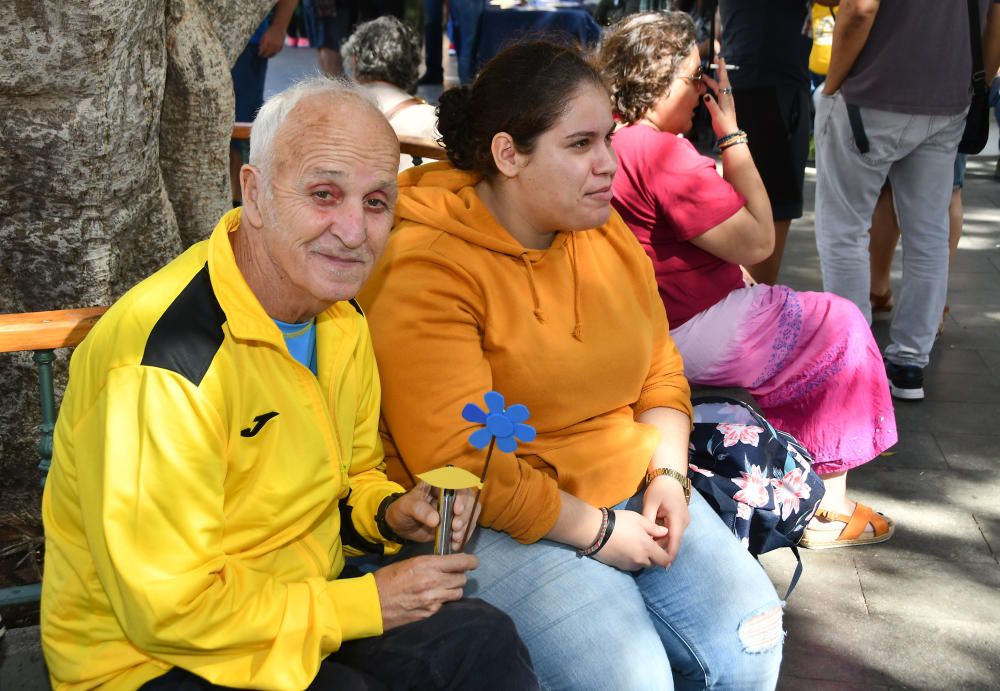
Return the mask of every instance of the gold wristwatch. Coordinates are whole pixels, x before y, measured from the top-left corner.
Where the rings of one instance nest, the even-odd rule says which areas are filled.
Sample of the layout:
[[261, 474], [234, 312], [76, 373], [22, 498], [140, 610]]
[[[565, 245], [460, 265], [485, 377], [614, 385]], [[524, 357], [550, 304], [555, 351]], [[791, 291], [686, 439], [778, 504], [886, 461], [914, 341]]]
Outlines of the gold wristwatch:
[[680, 483], [683, 489], [686, 503], [690, 505], [691, 491], [691, 483], [689, 478], [677, 471], [670, 468], [657, 468], [651, 471], [647, 471], [646, 476], [646, 482], [647, 486], [657, 477], [664, 475], [671, 477]]

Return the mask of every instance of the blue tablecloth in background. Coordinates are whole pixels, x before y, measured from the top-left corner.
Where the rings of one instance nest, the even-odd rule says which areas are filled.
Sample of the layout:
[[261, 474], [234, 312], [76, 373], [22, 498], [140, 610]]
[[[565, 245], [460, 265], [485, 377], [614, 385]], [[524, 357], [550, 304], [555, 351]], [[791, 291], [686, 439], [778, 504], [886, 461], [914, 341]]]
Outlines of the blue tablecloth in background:
[[560, 35], [564, 41], [567, 36], [585, 46], [596, 44], [600, 34], [600, 27], [582, 6], [562, 7], [547, 9], [520, 7], [501, 9], [487, 5], [481, 17], [476, 55], [477, 70], [509, 42], [526, 36], [530, 38]]

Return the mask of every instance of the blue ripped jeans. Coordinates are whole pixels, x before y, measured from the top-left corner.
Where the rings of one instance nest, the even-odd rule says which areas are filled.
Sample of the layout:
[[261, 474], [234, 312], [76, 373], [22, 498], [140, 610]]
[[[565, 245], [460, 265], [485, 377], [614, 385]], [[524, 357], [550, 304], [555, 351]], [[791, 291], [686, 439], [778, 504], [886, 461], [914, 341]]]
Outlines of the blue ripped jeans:
[[[572, 548], [546, 540], [524, 546], [503, 533], [479, 528], [468, 549], [479, 557], [479, 567], [471, 572], [465, 595], [485, 600], [511, 616], [530, 653], [543, 689], [734, 689], [745, 690], [774, 689], [778, 679], [783, 637], [780, 600], [766, 574], [697, 492], [690, 505], [691, 523], [685, 532], [678, 557], [669, 569], [654, 567], [632, 574], [577, 555]], [[615, 507], [641, 511], [641, 494]]]

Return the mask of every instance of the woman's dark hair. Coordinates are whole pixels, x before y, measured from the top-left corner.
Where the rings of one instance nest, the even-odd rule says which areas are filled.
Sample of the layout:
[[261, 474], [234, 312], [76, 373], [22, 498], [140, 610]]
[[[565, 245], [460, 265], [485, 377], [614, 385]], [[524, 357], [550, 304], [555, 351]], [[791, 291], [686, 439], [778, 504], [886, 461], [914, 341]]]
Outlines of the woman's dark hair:
[[511, 44], [487, 63], [471, 86], [448, 90], [441, 95], [437, 110], [440, 139], [451, 162], [459, 169], [476, 171], [488, 178], [498, 173], [491, 150], [492, 138], [501, 131], [511, 136], [518, 151], [531, 154], [539, 136], [551, 128], [563, 113], [581, 84], [593, 84], [606, 91], [600, 72], [575, 48], [539, 39]]
[[345, 65], [350, 76], [360, 83], [385, 81], [411, 93], [415, 90], [418, 80], [421, 51], [420, 39], [411, 28], [393, 16], [383, 16], [359, 25], [342, 48]]
[[611, 91], [613, 110], [625, 123], [630, 124], [640, 119], [658, 99], [667, 92], [677, 75], [677, 69], [696, 45], [696, 29], [688, 13], [674, 11], [643, 13], [630, 16], [612, 25], [603, 39], [598, 54], [598, 62]]

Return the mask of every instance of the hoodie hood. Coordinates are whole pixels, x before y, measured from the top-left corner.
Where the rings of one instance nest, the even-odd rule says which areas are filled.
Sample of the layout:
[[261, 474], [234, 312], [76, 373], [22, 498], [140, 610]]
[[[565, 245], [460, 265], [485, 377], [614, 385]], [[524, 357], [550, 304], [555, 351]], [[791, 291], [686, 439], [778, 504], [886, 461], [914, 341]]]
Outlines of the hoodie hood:
[[478, 196], [474, 188], [482, 177], [477, 173], [456, 169], [450, 162], [442, 161], [409, 169], [399, 176], [399, 198], [396, 211], [396, 225], [408, 221], [435, 228], [486, 249], [516, 257], [523, 255], [541, 255], [565, 245], [572, 232], [557, 232], [551, 246], [545, 250], [535, 250], [524, 248], [496, 219]]
[[533, 315], [541, 324], [547, 320], [535, 280], [536, 263], [559, 252], [565, 253], [573, 273], [574, 338], [582, 340], [583, 327], [580, 315], [580, 283], [577, 266], [575, 231], [560, 231], [556, 233], [550, 246], [542, 250], [525, 248], [499, 223], [476, 193], [475, 186], [482, 177], [477, 173], [457, 169], [450, 162], [442, 161], [409, 169], [399, 176], [399, 196], [397, 204], [395, 223], [397, 227], [410, 222], [431, 227], [487, 250], [515, 258], [522, 263], [533, 301]]

